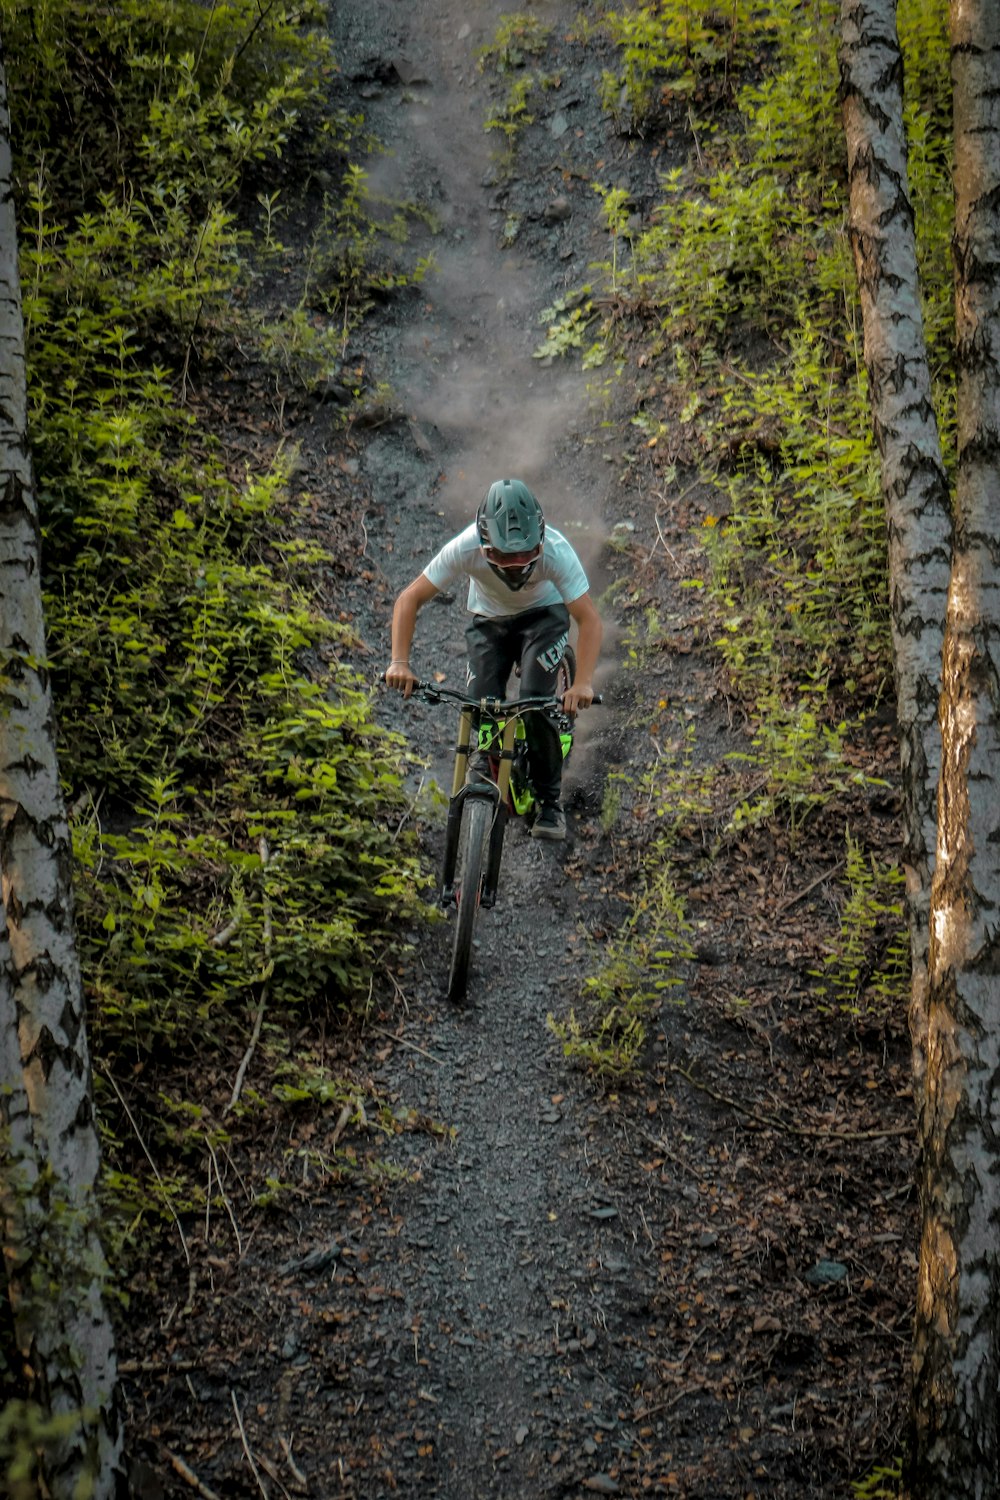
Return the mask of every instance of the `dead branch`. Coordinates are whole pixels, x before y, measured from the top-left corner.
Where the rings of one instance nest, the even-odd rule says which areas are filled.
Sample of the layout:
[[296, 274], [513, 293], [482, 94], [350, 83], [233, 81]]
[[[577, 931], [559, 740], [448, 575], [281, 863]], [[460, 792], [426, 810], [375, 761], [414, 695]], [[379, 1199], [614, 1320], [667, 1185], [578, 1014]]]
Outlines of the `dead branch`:
[[295, 1488], [302, 1490], [308, 1490], [308, 1481], [306, 1476], [298, 1467], [293, 1458], [291, 1441], [279, 1435], [279, 1443], [293, 1478]]
[[349, 1101], [343, 1107], [333, 1130], [329, 1144], [331, 1150], [335, 1147], [340, 1137], [350, 1120], [353, 1112], [353, 1102]]
[[[215, 1178], [235, 1236], [239, 1258], [243, 1259], [244, 1249], [240, 1232], [232, 1205], [228, 1196], [225, 1191], [219, 1170], [218, 1159], [211, 1140], [206, 1137], [211, 1162], [214, 1166]], [[209, 1240], [206, 1232], [206, 1245]]]
[[707, 1174], [670, 1149], [662, 1138], [658, 1137], [638, 1126], [633, 1125], [633, 1130], [658, 1152], [677, 1165], [683, 1170], [691, 1174], [696, 1180], [703, 1181]]
[[914, 1135], [915, 1124], [868, 1131], [846, 1131], [842, 1132], [794, 1125], [775, 1116], [765, 1115], [733, 1098], [719, 1092], [697, 1079], [687, 1070], [676, 1064], [668, 1064], [669, 1071], [683, 1077], [689, 1084], [717, 1101], [726, 1105], [765, 1128], [770, 1128], [798, 1137], [849, 1142]]
[[842, 859], [830, 870], [822, 873], [808, 885], [798, 892], [780, 902], [775, 909], [775, 915], [782, 914], [807, 896], [815, 889], [827, 881], [834, 878], [846, 864], [846, 860]]
[[239, 930], [241, 923], [241, 918], [238, 914], [233, 916], [229, 922], [212, 937], [211, 942], [214, 947], [224, 948]]

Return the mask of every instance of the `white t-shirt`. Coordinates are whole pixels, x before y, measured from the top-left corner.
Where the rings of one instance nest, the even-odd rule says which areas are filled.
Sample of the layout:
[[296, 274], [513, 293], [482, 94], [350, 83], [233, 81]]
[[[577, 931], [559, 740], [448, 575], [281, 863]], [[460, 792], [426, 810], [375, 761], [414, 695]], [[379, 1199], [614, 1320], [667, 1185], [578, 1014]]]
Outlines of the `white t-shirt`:
[[570, 603], [589, 591], [589, 582], [578, 555], [565, 537], [551, 526], [546, 525], [542, 553], [527, 583], [519, 589], [511, 590], [492, 571], [483, 553], [476, 523], [472, 523], [443, 547], [423, 570], [424, 575], [439, 590], [445, 590], [465, 576], [469, 579], [468, 608], [472, 613], [492, 618], [501, 618], [560, 603]]

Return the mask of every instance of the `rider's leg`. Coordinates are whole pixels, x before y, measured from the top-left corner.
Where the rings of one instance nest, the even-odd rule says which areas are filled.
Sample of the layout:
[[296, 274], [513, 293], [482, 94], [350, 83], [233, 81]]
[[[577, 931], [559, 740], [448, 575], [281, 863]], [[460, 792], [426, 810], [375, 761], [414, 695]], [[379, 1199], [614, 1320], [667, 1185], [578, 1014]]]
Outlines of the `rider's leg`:
[[[569, 612], [562, 604], [528, 612], [520, 622], [521, 697], [555, 693], [557, 684], [557, 673], [568, 642]], [[537, 799], [543, 807], [558, 807], [561, 793], [562, 769], [562, 749], [557, 725], [545, 713], [528, 713], [524, 720], [528, 744], [531, 775]]]
[[[468, 656], [467, 689], [469, 696], [475, 698], [492, 697], [501, 699], [505, 697], [507, 684], [517, 658], [519, 638], [511, 633], [508, 620], [476, 616], [465, 632]], [[489, 756], [473, 756], [471, 769], [489, 773]]]
[[489, 697], [504, 698], [509, 677], [518, 658], [519, 639], [510, 629], [510, 618], [495, 619], [476, 615], [465, 631], [468, 659], [467, 685], [470, 697], [478, 698]]

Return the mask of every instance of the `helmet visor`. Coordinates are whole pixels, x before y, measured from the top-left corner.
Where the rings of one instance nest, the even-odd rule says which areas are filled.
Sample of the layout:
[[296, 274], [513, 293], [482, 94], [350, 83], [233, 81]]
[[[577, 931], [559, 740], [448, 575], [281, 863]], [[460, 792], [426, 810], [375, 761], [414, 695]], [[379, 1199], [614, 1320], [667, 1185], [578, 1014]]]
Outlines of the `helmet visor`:
[[526, 551], [516, 552], [502, 552], [497, 548], [487, 545], [483, 549], [487, 561], [494, 567], [516, 571], [527, 567], [535, 562], [541, 554], [541, 545]]

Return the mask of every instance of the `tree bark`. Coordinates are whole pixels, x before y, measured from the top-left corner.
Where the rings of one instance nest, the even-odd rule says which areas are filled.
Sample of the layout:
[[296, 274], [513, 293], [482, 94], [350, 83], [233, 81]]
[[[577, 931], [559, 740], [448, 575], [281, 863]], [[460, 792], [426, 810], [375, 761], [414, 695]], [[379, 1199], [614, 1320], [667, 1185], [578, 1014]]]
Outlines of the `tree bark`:
[[913, 1376], [913, 1425], [909, 1480], [914, 1493], [934, 1499], [996, 1496], [1000, 1490], [1000, 1180], [997, 1157], [1000, 1140], [1000, 17], [995, 0], [952, 0], [951, 15], [956, 221], [954, 244], [956, 303], [958, 454], [954, 545], [943, 660], [941, 707], [942, 751], [936, 868], [932, 887], [926, 1096], [920, 1120], [922, 1229]]
[[3, 911], [0, 926], [0, 1201], [6, 1290], [22, 1376], [22, 1394], [46, 1418], [64, 1419], [37, 1455], [39, 1495], [108, 1497], [116, 1493], [120, 1448], [113, 1335], [104, 1297], [105, 1265], [99, 1241], [95, 1185], [99, 1155], [71, 900], [71, 844], [58, 773], [42, 614], [38, 518], [27, 436], [27, 402], [5, 72], [0, 56], [0, 875]]
[[937, 711], [951, 538], [950, 499], [934, 409], [922, 319], [913, 214], [909, 193], [903, 110], [903, 68], [896, 27], [895, 0], [842, 0], [840, 70], [850, 196], [850, 232], [862, 307], [865, 357], [886, 510], [892, 635], [903, 785], [905, 852], [912, 961], [910, 1018], [915, 1093], [919, 1110], [926, 1070], [928, 916], [936, 836], [935, 804], [940, 758]]

